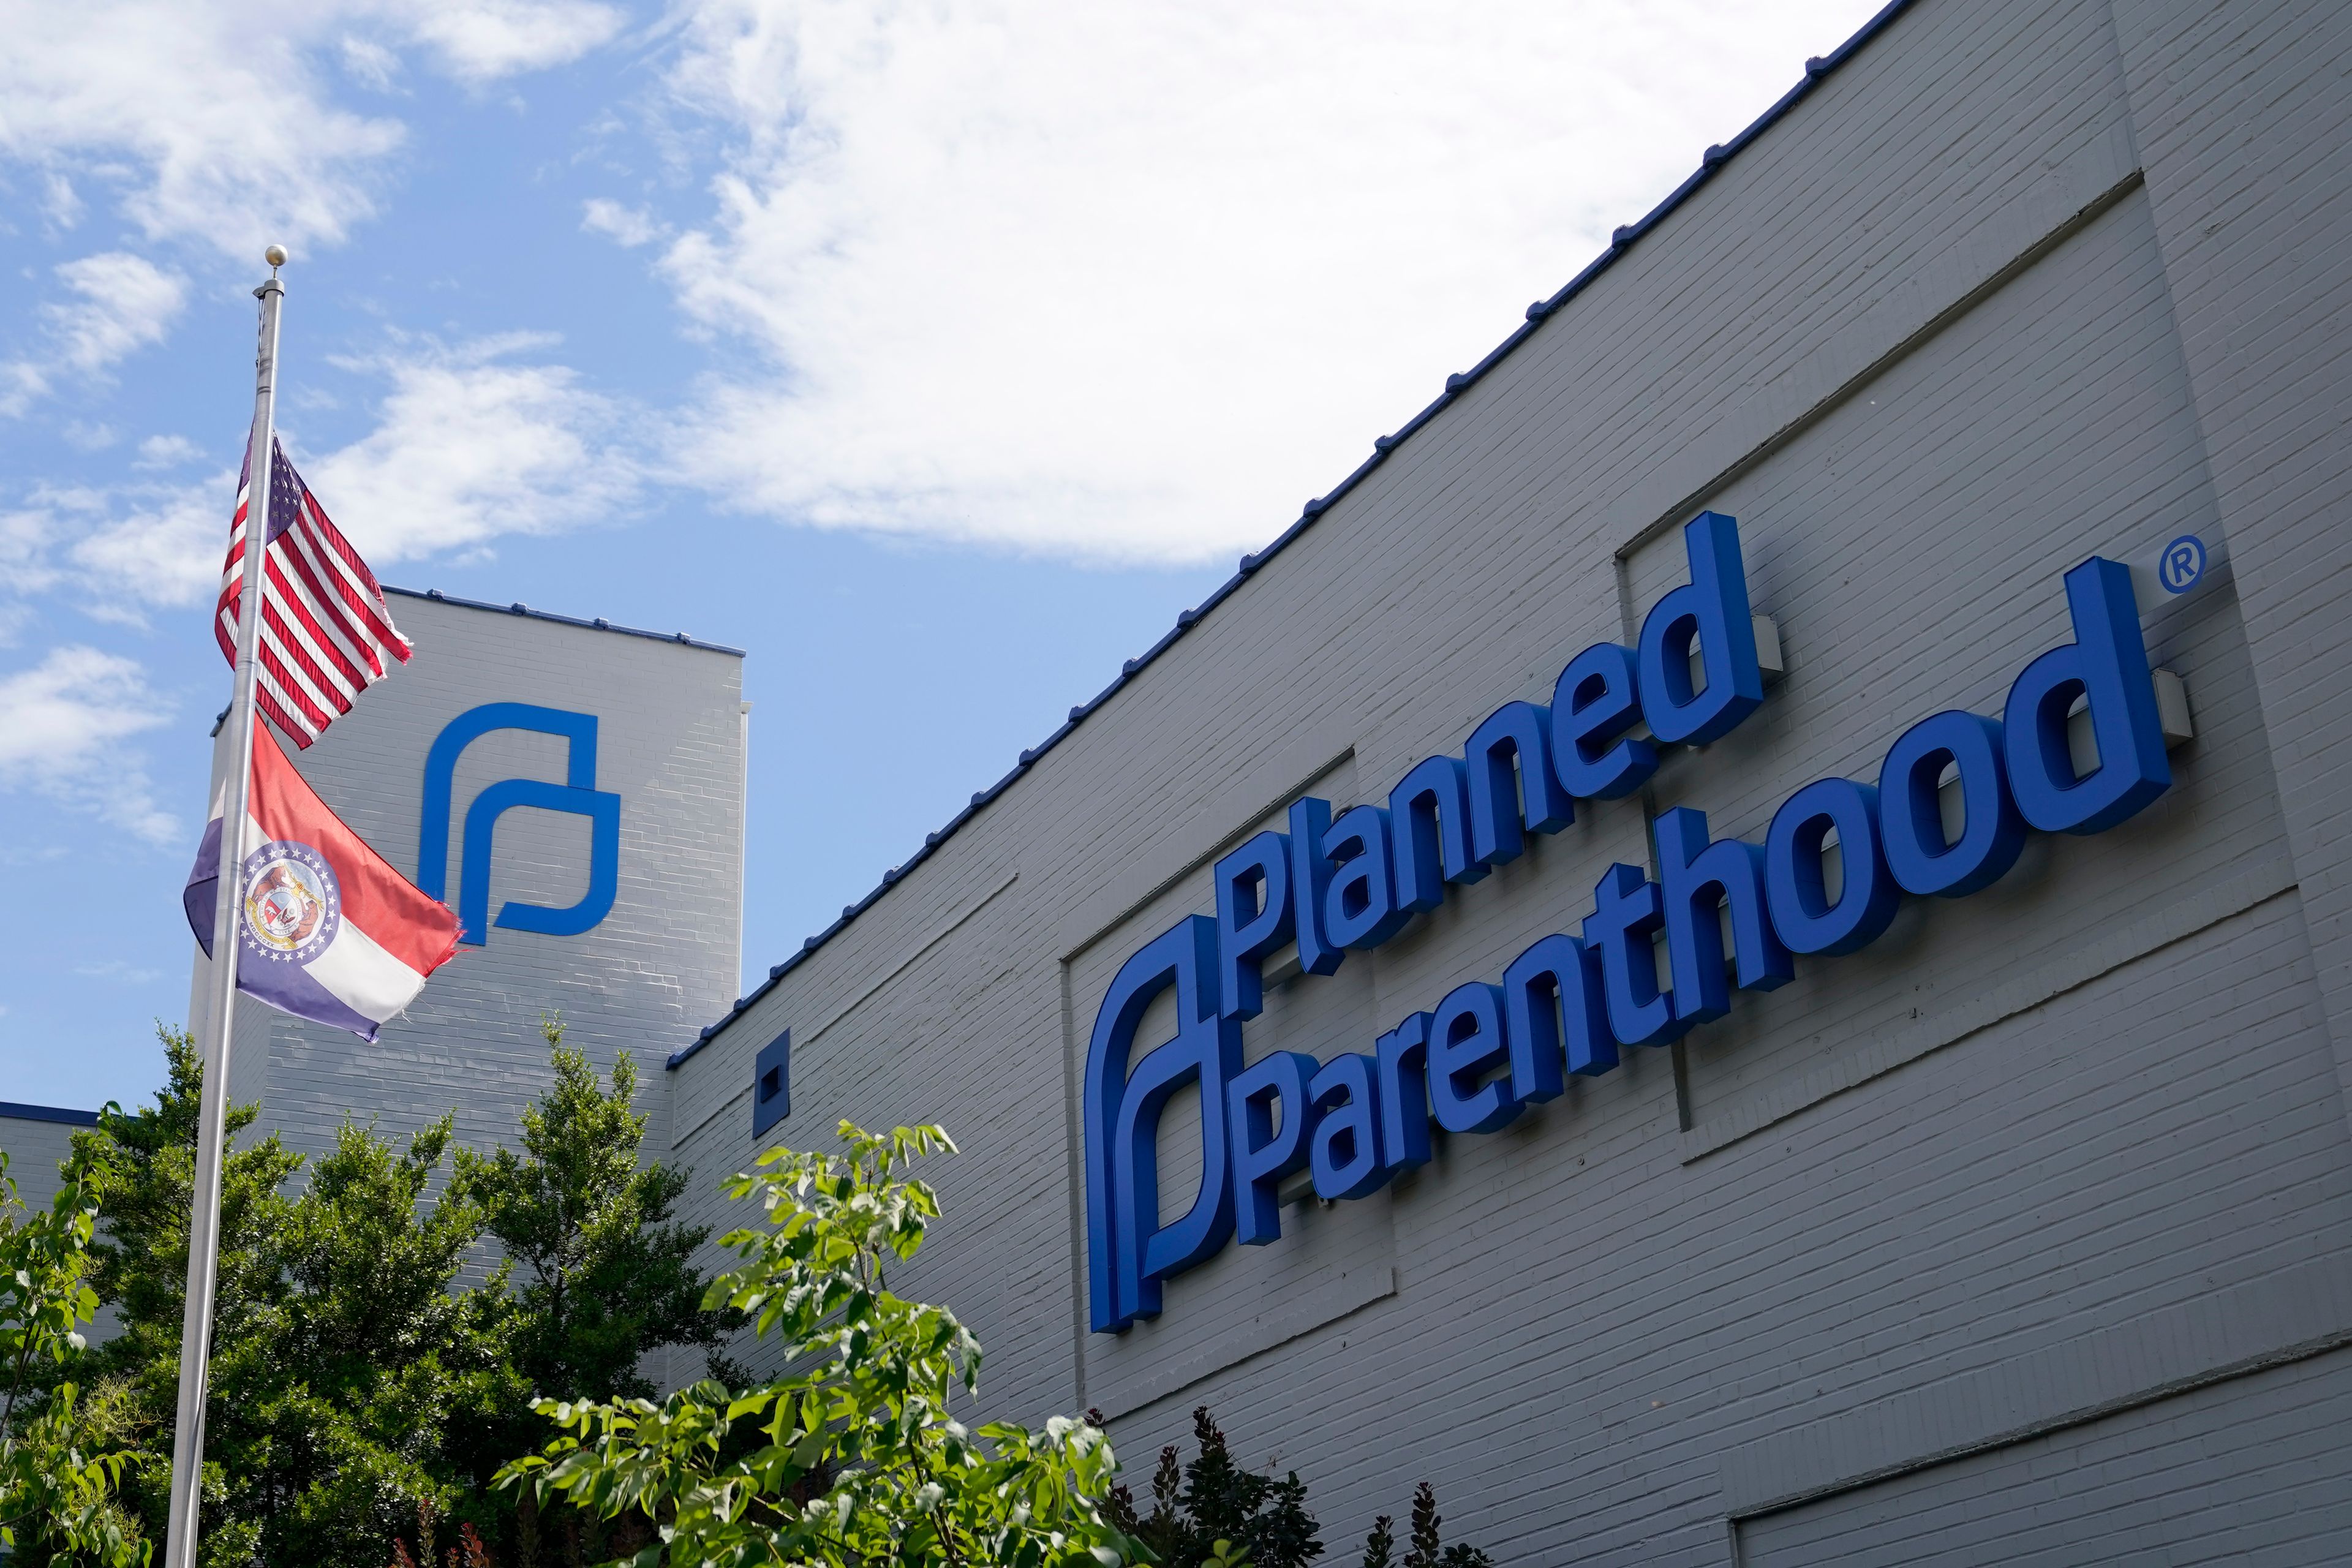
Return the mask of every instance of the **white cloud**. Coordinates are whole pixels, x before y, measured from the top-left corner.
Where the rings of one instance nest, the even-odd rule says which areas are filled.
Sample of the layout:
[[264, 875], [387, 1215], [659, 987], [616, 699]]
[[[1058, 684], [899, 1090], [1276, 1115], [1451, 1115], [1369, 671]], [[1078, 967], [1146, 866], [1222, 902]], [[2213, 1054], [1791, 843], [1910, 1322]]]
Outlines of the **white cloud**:
[[[106, 252], [59, 264], [54, 271], [76, 298], [69, 301], [50, 300], [41, 306], [46, 352], [37, 360], [17, 361], [0, 367], [0, 415], [15, 416], [54, 387], [58, 371], [73, 371], [86, 376], [100, 374], [140, 348], [162, 342], [172, 321], [186, 303], [184, 280], [129, 252]], [[111, 439], [110, 431], [104, 440], [79, 444], [102, 446]]]
[[434, 347], [346, 367], [377, 370], [391, 381], [374, 431], [349, 447], [301, 463], [310, 485], [362, 555], [379, 566], [441, 551], [483, 544], [503, 534], [550, 532], [616, 516], [637, 495], [642, 472], [628, 448], [628, 411], [581, 385], [576, 373], [564, 366], [516, 363], [516, 355], [547, 345], [544, 339], [515, 335], [450, 348]]
[[565, 63], [610, 40], [620, 31], [625, 17], [616, 6], [572, 0], [409, 0], [382, 5], [384, 16], [439, 56], [445, 69], [460, 79], [477, 84]]
[[[388, 384], [374, 430], [333, 452], [308, 454], [291, 431], [286, 440], [316, 495], [363, 557], [380, 569], [437, 552], [488, 547], [503, 535], [548, 533], [625, 516], [643, 487], [635, 411], [583, 388], [569, 367], [519, 361], [551, 340], [514, 335], [453, 346], [411, 343], [374, 360], [338, 362]], [[197, 606], [216, 595], [236, 486], [236, 470], [226, 468], [192, 481], [35, 487], [23, 508], [0, 514], [0, 643], [5, 647], [31, 598], [69, 588], [74, 609], [97, 620], [142, 626], [153, 611]], [[193, 444], [175, 435], [142, 441], [141, 467], [181, 465], [200, 455]]]
[[30, 2], [0, 5], [11, 47], [0, 52], [0, 153], [26, 163], [86, 172], [119, 188], [124, 211], [149, 238], [201, 237], [248, 260], [271, 238], [298, 245], [337, 241], [373, 209], [376, 163], [400, 145], [404, 130], [394, 121], [355, 115], [325, 100], [307, 60], [302, 28], [311, 8], [276, 12], [274, 22], [257, 6], [125, 0], [59, 5]]
[[84, 207], [69, 179], [55, 170], [44, 174], [43, 210], [52, 224], [60, 229], [70, 229], [78, 224]]
[[249, 263], [273, 239], [297, 246], [337, 243], [375, 210], [388, 158], [404, 145], [405, 128], [395, 120], [356, 113], [333, 102], [319, 67], [333, 57], [363, 80], [391, 81], [400, 48], [416, 48], [446, 75], [472, 86], [568, 62], [614, 37], [625, 19], [615, 7], [577, 0], [339, 0], [289, 6], [251, 0], [0, 0], [0, 157], [28, 164], [51, 180], [49, 208], [62, 225], [79, 210], [68, 176], [110, 186], [149, 240], [194, 237]]
[[128, 738], [163, 723], [168, 715], [148, 689], [142, 668], [132, 660], [81, 645], [56, 647], [36, 667], [0, 677], [0, 786], [32, 789], [99, 816], [149, 843], [169, 844], [180, 836], [176, 820], [158, 809], [138, 755], [122, 745]]
[[639, 247], [664, 237], [666, 230], [643, 210], [625, 207], [607, 198], [592, 198], [583, 204], [583, 228], [587, 231], [603, 233], [625, 247]]
[[76, 975], [96, 979], [108, 979], [136, 985], [152, 984], [165, 977], [165, 971], [138, 967], [122, 959], [113, 959], [96, 963], [76, 966], [73, 972]]
[[74, 304], [47, 304], [43, 310], [66, 363], [85, 373], [105, 369], [143, 345], [162, 342], [171, 321], [184, 306], [186, 289], [182, 279], [128, 252], [108, 252], [59, 265], [55, 271], [80, 299]]
[[[57, 574], [47, 556], [53, 531], [50, 516], [45, 510], [30, 509], [0, 513], [0, 580], [18, 594], [35, 594], [46, 591], [56, 584]], [[45, 501], [47, 497], [36, 497], [37, 501]]]
[[147, 437], [140, 443], [135, 466], [143, 468], [163, 468], [182, 466], [201, 457], [201, 449], [192, 440], [173, 433]]
[[234, 494], [235, 473], [224, 470], [194, 484], [131, 484], [114, 488], [39, 486], [28, 497], [31, 506], [0, 515], [0, 580], [14, 603], [0, 602], [0, 613], [21, 617], [35, 596], [70, 587], [72, 608], [97, 620], [142, 626], [150, 610], [196, 605], [216, 593]]
[[348, 34], [338, 42], [341, 58], [345, 72], [373, 90], [386, 92], [393, 90], [399, 77], [401, 63], [397, 55], [377, 41]]
[[962, 0], [899, 8], [850, 0], [701, 0], [682, 11], [670, 93], [719, 129], [728, 148], [710, 212], [667, 250], [662, 268], [699, 330], [755, 354], [709, 389], [688, 469], [729, 500], [803, 522], [987, 541], [1083, 556], [1193, 560], [1259, 546], [1471, 362], [1696, 165], [1702, 149], [1734, 133], [1874, 10], [1878, 0], [1790, 0], [1745, 6], [1626, 0], [1434, 6], [1402, 0], [1163, 0], [1114, 6]]
[[32, 363], [21, 361], [0, 363], [0, 416], [14, 417], [21, 414], [33, 401], [46, 393], [48, 385], [47, 378]]
[[194, 605], [217, 595], [235, 493], [236, 474], [226, 471], [205, 482], [179, 486], [130, 488], [119, 495], [74, 495], [84, 519], [68, 532], [67, 560], [87, 591], [77, 596], [79, 608], [100, 619], [142, 624], [148, 608]]

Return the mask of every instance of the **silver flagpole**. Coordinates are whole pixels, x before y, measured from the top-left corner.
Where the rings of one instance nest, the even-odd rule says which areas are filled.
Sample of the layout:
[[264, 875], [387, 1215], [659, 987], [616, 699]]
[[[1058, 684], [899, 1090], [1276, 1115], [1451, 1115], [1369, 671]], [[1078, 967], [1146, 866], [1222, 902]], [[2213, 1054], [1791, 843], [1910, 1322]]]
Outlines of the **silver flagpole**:
[[248, 810], [257, 681], [257, 647], [274, 471], [274, 387], [283, 290], [276, 271], [287, 259], [283, 247], [272, 245], [266, 253], [272, 277], [254, 291], [261, 301], [255, 410], [248, 448], [247, 495], [234, 694], [227, 721], [228, 767], [219, 855], [208, 1011], [193, 1198], [165, 1568], [195, 1568], [208, 1363], [215, 1296], [227, 1087], [238, 953], [244, 826]]

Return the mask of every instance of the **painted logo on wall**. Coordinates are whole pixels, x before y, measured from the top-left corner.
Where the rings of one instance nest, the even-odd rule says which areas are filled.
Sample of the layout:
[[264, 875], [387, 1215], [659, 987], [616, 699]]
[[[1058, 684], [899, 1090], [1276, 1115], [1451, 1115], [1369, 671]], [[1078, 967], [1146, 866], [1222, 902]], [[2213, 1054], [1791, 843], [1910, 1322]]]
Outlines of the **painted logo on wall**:
[[[1761, 706], [1765, 689], [1735, 521], [1709, 511], [1684, 530], [1690, 578], [1652, 608], [1634, 647], [1599, 643], [1567, 663], [1546, 706], [1516, 700], [1496, 710], [1456, 752], [1423, 758], [1385, 796], [1339, 813], [1312, 796], [1291, 803], [1284, 831], [1263, 831], [1214, 865], [1214, 916], [1192, 914], [1131, 956], [1112, 981], [1093, 1025], [1082, 1086], [1090, 1327], [1109, 1333], [1160, 1312], [1163, 1280], [1206, 1260], [1231, 1241], [1263, 1246], [1281, 1236], [1280, 1186], [1302, 1170], [1324, 1200], [1360, 1199], [1432, 1156], [1432, 1125], [1455, 1135], [1489, 1132], [1563, 1091], [1569, 1076], [1610, 1073], [1624, 1051], [1664, 1045], [1731, 1008], [1736, 990], [1769, 991], [1792, 979], [1796, 959], [1852, 953], [1884, 932], [1904, 896], [1960, 898], [1991, 885], [2017, 861], [2029, 832], [2096, 834], [2136, 815], [2171, 785], [2165, 726], [2127, 568], [2095, 555], [2063, 574], [2074, 639], [2032, 658], [2014, 679], [1999, 720], [1956, 709], [1919, 720], [1895, 742], [1871, 781], [1828, 776], [1801, 786], [1778, 808], [1761, 844], [1713, 836], [1703, 812], [1675, 806], [1650, 823], [1657, 868], [1612, 864], [1593, 888], [1594, 911], [1571, 932], [1542, 935], [1492, 980], [1470, 979], [1357, 1051], [1328, 1059], [1279, 1049], [1244, 1066], [1241, 1026], [1262, 1011], [1265, 962], [1293, 945], [1303, 975], [1331, 974], [1350, 952], [1376, 948], [1448, 896], [1572, 821], [1576, 802], [1623, 798], [1652, 777], [1663, 746], [1717, 741]], [[1186, 1087], [1201, 1096], [1202, 1178], [1189, 1210], [1163, 1226], [1155, 1140], [1164, 1107]], [[1173, 990], [1174, 1037], [1138, 1041], [1147, 1010]], [[2096, 760], [2079, 765], [2068, 724], [2080, 706]], [[1959, 796], [1959, 826], [1948, 830], [1941, 798], [1948, 772]]]
[[589, 817], [592, 832], [587, 890], [577, 903], [562, 909], [511, 900], [503, 904], [494, 923], [499, 927], [552, 935], [578, 935], [593, 929], [609, 915], [616, 894], [620, 796], [595, 789], [598, 719], [592, 715], [518, 703], [490, 703], [469, 710], [446, 726], [429, 750], [425, 768], [417, 884], [426, 893], [446, 902], [452, 781], [459, 756], [473, 741], [498, 730], [515, 730], [558, 736], [569, 742], [564, 784], [520, 777], [491, 784], [477, 795], [464, 816], [459, 896], [455, 904], [463, 928], [459, 940], [466, 944], [485, 945], [490, 922], [488, 913], [493, 839], [498, 819], [518, 805]]

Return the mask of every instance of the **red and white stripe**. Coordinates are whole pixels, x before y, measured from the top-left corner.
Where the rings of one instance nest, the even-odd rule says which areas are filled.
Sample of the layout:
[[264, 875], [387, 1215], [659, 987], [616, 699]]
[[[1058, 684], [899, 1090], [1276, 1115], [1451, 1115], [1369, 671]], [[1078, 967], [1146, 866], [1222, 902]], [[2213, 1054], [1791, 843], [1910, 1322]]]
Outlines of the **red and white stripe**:
[[[377, 579], [326, 514], [273, 441], [272, 531], [264, 547], [265, 583], [257, 649], [257, 704], [262, 714], [300, 748], [307, 748], [364, 689], [412, 657], [412, 647], [394, 626]], [[215, 616], [216, 640], [234, 666], [241, 604], [246, 529], [251, 508], [250, 459], [240, 483]]]

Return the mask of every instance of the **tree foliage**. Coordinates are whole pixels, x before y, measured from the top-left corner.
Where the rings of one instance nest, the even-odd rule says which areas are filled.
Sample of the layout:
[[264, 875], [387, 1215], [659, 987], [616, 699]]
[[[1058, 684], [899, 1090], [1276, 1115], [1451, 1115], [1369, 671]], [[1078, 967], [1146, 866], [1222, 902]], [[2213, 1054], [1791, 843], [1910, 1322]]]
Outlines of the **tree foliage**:
[[[1151, 1483], [1152, 1510], [1140, 1517], [1129, 1488], [1115, 1488], [1106, 1510], [1118, 1527], [1139, 1540], [1166, 1568], [1303, 1568], [1324, 1552], [1318, 1524], [1306, 1506], [1306, 1486], [1295, 1471], [1277, 1478], [1247, 1470], [1234, 1460], [1227, 1439], [1205, 1405], [1193, 1411], [1196, 1457], [1183, 1464], [1174, 1445], [1162, 1447]], [[1443, 1545], [1433, 1489], [1424, 1482], [1415, 1489], [1408, 1551], [1398, 1565], [1392, 1516], [1380, 1515], [1365, 1541], [1360, 1568], [1492, 1568], [1486, 1553], [1466, 1544]]]
[[[346, 1123], [299, 1193], [286, 1190], [305, 1163], [272, 1135], [238, 1149], [234, 1142], [256, 1119], [252, 1106], [229, 1110], [203, 1489], [204, 1563], [241, 1568], [251, 1563], [380, 1568], [384, 1536], [419, 1499], [457, 1501], [449, 1435], [523, 1397], [504, 1365], [505, 1310], [495, 1294], [451, 1289], [482, 1228], [478, 1205], [454, 1191], [429, 1196], [447, 1153], [451, 1122], [445, 1117], [396, 1148], [372, 1130]], [[169, 1078], [154, 1106], [128, 1114], [110, 1110], [75, 1143], [107, 1168], [99, 1194], [106, 1222], [95, 1277], [99, 1294], [115, 1307], [121, 1331], [92, 1358], [121, 1383], [145, 1448], [128, 1457], [123, 1490], [154, 1536], [166, 1522], [202, 1058], [184, 1032], [163, 1031]]]
[[841, 1155], [772, 1150], [726, 1190], [761, 1202], [767, 1224], [723, 1237], [743, 1263], [711, 1284], [707, 1304], [748, 1313], [758, 1334], [778, 1340], [786, 1373], [738, 1393], [709, 1378], [658, 1404], [643, 1399], [541, 1405], [562, 1431], [543, 1453], [517, 1460], [501, 1474], [505, 1483], [555, 1493], [604, 1519], [636, 1518], [653, 1537], [632, 1559], [635, 1567], [807, 1563], [832, 1568], [969, 1564], [1034, 1568], [1149, 1560], [1101, 1511], [1116, 1463], [1099, 1427], [1057, 1415], [1040, 1433], [1005, 1423], [971, 1428], [949, 1413], [957, 1388], [976, 1398], [981, 1345], [949, 1310], [899, 1297], [887, 1288], [888, 1266], [914, 1256], [940, 1206], [932, 1188], [900, 1173], [918, 1159], [954, 1149], [943, 1130], [928, 1126], [874, 1135], [844, 1121]]
[[1234, 1461], [1227, 1439], [1205, 1405], [1192, 1412], [1197, 1453], [1190, 1464], [1181, 1464], [1173, 1444], [1161, 1449], [1152, 1480], [1153, 1510], [1139, 1519], [1129, 1489], [1118, 1488], [1110, 1504], [1115, 1518], [1171, 1568], [1246, 1560], [1252, 1568], [1303, 1568], [1324, 1552], [1318, 1524], [1305, 1506], [1306, 1487], [1295, 1471], [1278, 1479], [1251, 1471]]
[[[347, 1121], [332, 1151], [309, 1168], [274, 1135], [250, 1140], [255, 1107], [230, 1107], [203, 1500], [205, 1568], [383, 1568], [386, 1558], [434, 1563], [438, 1530], [455, 1531], [452, 1563], [625, 1560], [636, 1568], [788, 1563], [845, 1567], [1167, 1563], [1173, 1568], [1307, 1568], [1324, 1550], [1300, 1478], [1245, 1470], [1203, 1408], [1192, 1464], [1162, 1452], [1150, 1518], [1137, 1520], [1099, 1420], [970, 1426], [950, 1408], [977, 1396], [982, 1347], [950, 1310], [893, 1294], [887, 1276], [921, 1247], [939, 1200], [909, 1168], [954, 1146], [936, 1126], [871, 1135], [845, 1121], [839, 1154], [773, 1151], [724, 1190], [760, 1203], [764, 1220], [722, 1237], [740, 1265], [707, 1286], [690, 1261], [709, 1233], [674, 1217], [688, 1177], [641, 1161], [646, 1119], [635, 1111], [635, 1069], [625, 1055], [605, 1082], [547, 1019], [555, 1081], [524, 1116], [519, 1147], [482, 1155], [454, 1148], [448, 1116], [397, 1144]], [[0, 1524], [23, 1565], [140, 1563], [165, 1525], [202, 1059], [184, 1033], [163, 1030], [169, 1079], [153, 1104], [77, 1135], [58, 1203], [20, 1223], [0, 1207], [0, 1373], [12, 1379], [0, 1416]], [[1483, 1552], [1440, 1543], [1433, 1493], [1421, 1487], [1402, 1568], [1484, 1568]], [[669, 1344], [701, 1350], [711, 1376], [656, 1404], [642, 1359]], [[750, 1386], [718, 1350], [744, 1323], [778, 1347], [784, 1374]], [[117, 1338], [86, 1350], [77, 1331], [105, 1302], [120, 1320]], [[1385, 1516], [1365, 1545], [1364, 1568], [1390, 1568], [1397, 1542]]]
[[515, 1369], [539, 1396], [560, 1400], [649, 1396], [656, 1391], [639, 1368], [646, 1351], [669, 1345], [699, 1348], [709, 1358], [739, 1322], [701, 1310], [708, 1281], [690, 1263], [709, 1231], [675, 1222], [675, 1206], [690, 1180], [685, 1173], [640, 1161], [647, 1117], [632, 1110], [638, 1081], [634, 1061], [625, 1051], [616, 1060], [607, 1090], [584, 1052], [563, 1046], [562, 1020], [551, 1015], [541, 1024], [552, 1055], [554, 1083], [522, 1113], [520, 1148], [501, 1148], [486, 1156], [462, 1148], [455, 1158], [455, 1186], [479, 1206], [487, 1231], [511, 1267], [515, 1322], [509, 1347]]
[[[635, 1073], [624, 1057], [607, 1089], [549, 1019], [556, 1081], [524, 1117], [521, 1150], [483, 1156], [454, 1147], [447, 1116], [399, 1144], [347, 1121], [333, 1150], [310, 1167], [274, 1135], [251, 1140], [256, 1107], [229, 1108], [205, 1473], [204, 1560], [226, 1568], [382, 1568], [393, 1539], [423, 1513], [499, 1544], [537, 1528], [488, 1489], [499, 1464], [550, 1430], [530, 1406], [540, 1394], [606, 1398], [651, 1392], [637, 1369], [644, 1353], [669, 1342], [715, 1346], [730, 1322], [698, 1310], [705, 1282], [688, 1260], [706, 1234], [670, 1218], [685, 1176], [637, 1163], [646, 1120], [629, 1110]], [[152, 1105], [128, 1115], [112, 1109], [76, 1141], [77, 1157], [92, 1162], [105, 1223], [92, 1248], [95, 1294], [115, 1309], [121, 1331], [89, 1358], [115, 1391], [109, 1462], [123, 1472], [123, 1499], [155, 1536], [165, 1521], [203, 1061], [185, 1033], [164, 1029], [167, 1081]], [[487, 1273], [486, 1238], [506, 1253]]]
[[5, 1151], [0, 1151], [0, 1377], [6, 1378], [5, 1400], [0, 1400], [0, 1545], [22, 1564], [84, 1563], [123, 1568], [147, 1562], [150, 1547], [115, 1494], [127, 1457], [121, 1440], [124, 1399], [120, 1386], [100, 1384], [89, 1395], [69, 1377], [88, 1363], [82, 1327], [100, 1309], [99, 1294], [87, 1279], [99, 1204], [100, 1169], [79, 1151], [61, 1167], [61, 1184], [47, 1211], [26, 1212]]

